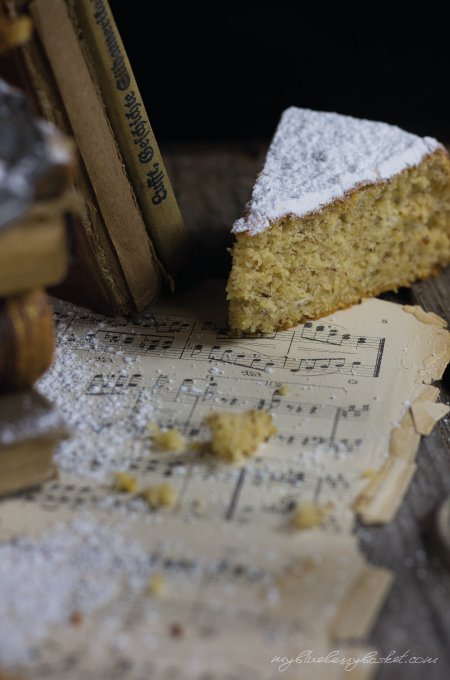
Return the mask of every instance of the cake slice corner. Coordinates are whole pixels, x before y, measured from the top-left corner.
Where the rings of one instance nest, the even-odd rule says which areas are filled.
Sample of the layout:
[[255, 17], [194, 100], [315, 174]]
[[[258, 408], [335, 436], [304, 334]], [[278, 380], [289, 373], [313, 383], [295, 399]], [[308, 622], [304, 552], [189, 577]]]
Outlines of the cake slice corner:
[[229, 320], [233, 333], [265, 333], [287, 328], [307, 320], [319, 318], [357, 303], [363, 298], [407, 285], [436, 273], [450, 261], [450, 162], [446, 149], [431, 137], [421, 138], [391, 125], [292, 107], [284, 112], [243, 217], [234, 224], [236, 240], [232, 250], [233, 264], [227, 288], [230, 303]]

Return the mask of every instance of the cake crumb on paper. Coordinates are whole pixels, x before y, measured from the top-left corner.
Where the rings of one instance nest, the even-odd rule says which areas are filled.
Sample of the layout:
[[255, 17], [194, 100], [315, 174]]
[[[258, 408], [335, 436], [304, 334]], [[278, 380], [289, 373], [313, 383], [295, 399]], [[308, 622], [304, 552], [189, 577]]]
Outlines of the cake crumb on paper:
[[288, 394], [289, 393], [289, 389], [287, 385], [283, 385], [278, 388], [277, 393], [278, 394], [282, 396], [284, 396]]
[[294, 527], [299, 530], [306, 530], [315, 528], [323, 524], [331, 512], [334, 505], [330, 503], [324, 504], [317, 504], [310, 502], [304, 502], [297, 508], [291, 518], [291, 522]]
[[164, 507], [173, 507], [176, 501], [177, 493], [175, 489], [170, 485], [166, 484], [152, 487], [148, 487], [143, 490], [140, 495], [148, 504], [151, 508]]
[[225, 412], [213, 411], [203, 420], [212, 430], [213, 437], [210, 447], [213, 453], [226, 460], [233, 462], [238, 462], [253, 455], [257, 450], [259, 445], [278, 431], [272, 424], [273, 419], [271, 415], [264, 411], [250, 410], [240, 414]]
[[157, 444], [171, 451], [180, 451], [185, 447], [185, 443], [177, 429], [174, 428], [163, 431], [156, 425], [156, 423], [151, 422], [147, 425], [153, 432], [153, 441]]
[[150, 580], [147, 589], [148, 594], [155, 597], [160, 597], [164, 594], [165, 588], [165, 578], [163, 574], [157, 574], [153, 575]]
[[115, 489], [117, 491], [123, 492], [134, 493], [137, 491], [137, 482], [136, 478], [127, 473], [123, 472], [116, 472], [115, 475], [116, 480]]

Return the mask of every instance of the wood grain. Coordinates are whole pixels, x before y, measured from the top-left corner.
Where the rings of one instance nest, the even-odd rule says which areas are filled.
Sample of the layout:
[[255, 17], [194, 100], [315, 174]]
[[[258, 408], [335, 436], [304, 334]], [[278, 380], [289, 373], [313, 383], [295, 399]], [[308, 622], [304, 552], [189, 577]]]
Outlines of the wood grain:
[[[380, 664], [376, 680], [448, 680], [450, 676], [450, 570], [441, 559], [434, 531], [435, 514], [439, 505], [450, 493], [450, 419], [438, 423], [431, 435], [422, 439], [418, 457], [418, 469], [407, 494], [394, 521], [388, 525], [369, 528], [357, 523], [356, 531], [360, 538], [361, 547], [373, 564], [390, 567], [396, 575], [393, 587], [370, 638], [370, 645], [380, 650], [380, 656], [387, 656], [393, 649], [398, 656], [408, 651], [409, 656], [437, 658], [437, 662], [430, 664]], [[233, 241], [230, 231], [233, 221], [241, 215], [245, 202], [249, 199], [254, 178], [263, 161], [268, 142], [247, 144], [221, 145], [171, 145], [162, 148], [163, 157], [188, 230], [203, 263], [202, 268], [204, 277], [227, 277], [232, 262], [225, 250]], [[414, 284], [412, 288], [384, 294], [382, 298], [404, 304], [420, 304], [427, 311], [433, 311], [450, 322], [450, 267], [438, 277]], [[450, 403], [450, 381], [447, 388], [447, 374], [440, 383], [442, 403]]]

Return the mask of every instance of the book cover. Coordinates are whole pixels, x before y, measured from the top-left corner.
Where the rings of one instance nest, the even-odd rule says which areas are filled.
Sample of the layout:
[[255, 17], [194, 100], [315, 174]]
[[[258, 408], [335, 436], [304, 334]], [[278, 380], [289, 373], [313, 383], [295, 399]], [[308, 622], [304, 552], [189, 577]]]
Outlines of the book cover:
[[32, 385], [44, 372], [50, 365], [53, 357], [54, 345], [54, 335], [53, 310], [44, 291], [38, 289], [27, 293], [7, 298], [0, 299], [0, 392], [20, 389]]
[[69, 5], [74, 9], [73, 18], [81, 33], [80, 38], [85, 47], [85, 56], [93, 78], [98, 84], [104, 106], [129, 178], [132, 184], [138, 204], [158, 258], [175, 287], [181, 287], [190, 277], [190, 244], [184, 223], [135, 78], [109, 4], [107, 0], [75, 0]]
[[[37, 0], [23, 8], [29, 11], [36, 29], [31, 40], [17, 51], [17, 73], [26, 75], [20, 79], [33, 98], [38, 112], [75, 139], [79, 152], [79, 162], [74, 179], [74, 187], [84, 199], [80, 218], [75, 220], [75, 234], [76, 258], [70, 267], [67, 280], [52, 290], [52, 294], [107, 314], [115, 315], [140, 313], [152, 303], [159, 294], [164, 275], [163, 269], [156, 256], [112, 131], [96, 86], [88, 69], [81, 45], [66, 4], [63, 0]], [[12, 2], [12, 8], [19, 6], [17, 2]]]
[[60, 414], [48, 401], [34, 389], [26, 389], [12, 394], [0, 396], [0, 495], [14, 492], [46, 480], [54, 471], [52, 464], [52, 454], [59, 441], [68, 437], [68, 431]]

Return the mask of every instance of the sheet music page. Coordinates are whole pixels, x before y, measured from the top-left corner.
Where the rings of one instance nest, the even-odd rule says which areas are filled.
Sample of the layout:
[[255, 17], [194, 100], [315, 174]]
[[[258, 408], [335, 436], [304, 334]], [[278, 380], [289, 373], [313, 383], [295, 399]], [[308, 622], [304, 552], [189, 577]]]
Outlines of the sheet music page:
[[[8, 642], [0, 643], [0, 661], [32, 678], [171, 678], [267, 680], [280, 676], [276, 657], [294, 657], [311, 648], [317, 658], [337, 649], [343, 657], [346, 643], [332, 638], [337, 617], [368, 568], [352, 534], [355, 501], [368, 484], [368, 477], [383, 468], [388, 458], [391, 434], [411, 405], [444, 370], [449, 352], [449, 334], [438, 322], [422, 321], [398, 305], [374, 298], [320, 320], [261, 337], [228, 337], [224, 281], [207, 281], [187, 293], [162, 299], [140, 320], [113, 319], [55, 300], [58, 352], [53, 366], [37, 386], [63, 413], [73, 434], [54, 454], [60, 476], [37, 489], [1, 500], [0, 509], [0, 561], [9, 560], [8, 574], [22, 570], [29, 554], [37, 555], [27, 594], [18, 589], [9, 606]], [[214, 457], [206, 446], [212, 435], [202, 420], [213, 409], [237, 412], [263, 409], [272, 414], [278, 432], [244, 463], [232, 464]], [[333, 679], [349, 676], [344, 664], [296, 663], [282, 671], [285, 677]], [[292, 524], [292, 515], [307, 501], [330, 508], [324, 523], [313, 530], [297, 531]], [[167, 483], [177, 492], [174, 507], [152, 509], [138, 494], [143, 488]], [[150, 421], [163, 429], [176, 427], [186, 442], [183, 451], [168, 451], [153, 443]], [[137, 493], [115, 491], [115, 472], [127, 472], [137, 480]], [[37, 590], [47, 568], [58, 587], [48, 584], [46, 605], [39, 610]], [[30, 597], [30, 626], [24, 627], [19, 607], [23, 597]], [[20, 582], [11, 576], [11, 590]]]

